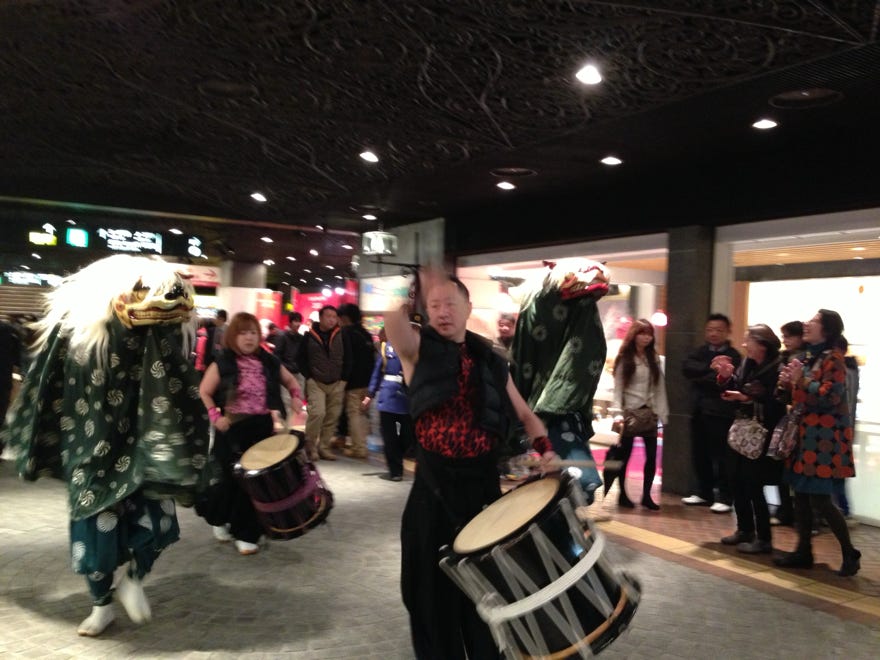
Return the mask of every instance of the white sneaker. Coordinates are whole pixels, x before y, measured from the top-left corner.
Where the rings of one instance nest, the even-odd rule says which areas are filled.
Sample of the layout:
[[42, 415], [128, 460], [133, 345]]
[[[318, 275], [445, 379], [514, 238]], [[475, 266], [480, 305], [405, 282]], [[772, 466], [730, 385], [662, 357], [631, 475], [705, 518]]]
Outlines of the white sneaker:
[[720, 514], [729, 512], [733, 509], [730, 505], [720, 502], [716, 502], [710, 506], [710, 510], [714, 513], [718, 513]]
[[259, 546], [256, 544], [247, 542], [240, 540], [235, 540], [235, 546], [238, 551], [241, 555], [251, 555], [255, 554], [259, 552]]
[[699, 505], [708, 505], [708, 501], [697, 495], [691, 495], [686, 497], [681, 498], [682, 503], [686, 505], [694, 506]]
[[215, 539], [221, 542], [228, 542], [233, 540], [234, 538], [225, 524], [220, 526], [213, 526], [213, 534]]

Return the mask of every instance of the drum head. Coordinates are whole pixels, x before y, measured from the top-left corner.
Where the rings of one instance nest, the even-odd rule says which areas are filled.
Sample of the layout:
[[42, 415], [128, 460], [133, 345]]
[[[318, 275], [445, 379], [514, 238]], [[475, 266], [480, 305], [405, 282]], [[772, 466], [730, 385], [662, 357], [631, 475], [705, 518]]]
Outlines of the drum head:
[[280, 462], [296, 451], [299, 445], [299, 440], [295, 435], [287, 434], [277, 434], [256, 443], [243, 453], [240, 462], [241, 467], [246, 470], [260, 470]]
[[560, 488], [560, 478], [555, 476], [543, 478], [533, 482], [524, 484], [510, 491], [479, 513], [459, 532], [453, 543], [453, 550], [460, 554], [468, 554], [480, 551], [496, 544], [528, 524], [549, 504], [554, 500]]

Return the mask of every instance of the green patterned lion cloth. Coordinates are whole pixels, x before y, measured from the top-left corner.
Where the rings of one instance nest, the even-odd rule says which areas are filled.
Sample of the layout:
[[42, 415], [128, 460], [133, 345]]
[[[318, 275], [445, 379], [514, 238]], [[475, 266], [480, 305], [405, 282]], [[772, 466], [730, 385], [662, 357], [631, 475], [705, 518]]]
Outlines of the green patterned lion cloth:
[[46, 475], [62, 479], [68, 484], [70, 519], [79, 521], [117, 504], [140, 489], [150, 498], [176, 497], [187, 506], [197, 485], [208, 454], [208, 421], [198, 393], [199, 377], [183, 356], [181, 325], [146, 325], [127, 328], [114, 316], [107, 323], [106, 360], [97, 360], [95, 351], [71, 350], [69, 336], [54, 328], [30, 370], [3, 432], [4, 440], [17, 455], [18, 473], [29, 481]]

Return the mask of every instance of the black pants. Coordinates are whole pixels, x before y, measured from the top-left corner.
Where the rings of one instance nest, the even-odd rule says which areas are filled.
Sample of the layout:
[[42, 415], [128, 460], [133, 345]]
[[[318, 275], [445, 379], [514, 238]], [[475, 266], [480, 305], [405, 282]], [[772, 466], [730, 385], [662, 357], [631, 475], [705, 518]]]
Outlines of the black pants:
[[405, 453], [415, 440], [414, 433], [414, 427], [411, 417], [407, 414], [401, 414], [386, 412], [380, 412], [380, 425], [383, 441], [384, 453], [389, 470], [390, 476], [403, 476], [403, 457]]
[[771, 530], [769, 508], [764, 495], [765, 469], [764, 462], [771, 460], [765, 457], [757, 459], [748, 459], [727, 446], [726, 455], [728, 478], [733, 494], [733, 500], [737, 521], [737, 530], [749, 535], [756, 535], [760, 541], [771, 542]]
[[449, 459], [419, 449], [416, 476], [403, 516], [401, 533], [402, 551], [401, 582], [403, 601], [409, 613], [412, 639], [416, 658], [420, 660], [490, 660], [501, 656], [487, 625], [480, 619], [472, 602], [439, 567], [439, 548], [453, 542], [459, 528], [486, 506], [501, 496], [495, 456], [461, 459]]
[[[642, 436], [645, 448], [645, 453], [646, 457], [644, 467], [644, 476], [642, 494], [642, 501], [650, 500], [650, 492], [656, 472], [657, 446], [657, 434], [643, 434]], [[625, 482], [627, 465], [632, 453], [634, 441], [634, 437], [621, 436], [620, 442], [623, 452], [621, 459], [622, 463], [619, 475], [620, 483], [620, 492], [625, 497]]]
[[243, 452], [257, 442], [273, 435], [273, 421], [270, 414], [248, 417], [232, 425], [226, 433], [215, 433], [214, 452], [223, 467], [224, 482], [230, 491], [227, 495], [228, 510], [225, 517], [230, 526], [230, 532], [238, 540], [255, 544], [264, 532], [249, 495], [244, 491], [239, 480], [234, 474], [233, 468]]
[[725, 465], [725, 454], [727, 446], [727, 434], [733, 420], [729, 418], [699, 413], [693, 415], [691, 419], [691, 437], [693, 462], [698, 488], [698, 495], [709, 502], [715, 501], [715, 490], [719, 491], [717, 501], [727, 504], [731, 503], [731, 493], [727, 478], [727, 471]]

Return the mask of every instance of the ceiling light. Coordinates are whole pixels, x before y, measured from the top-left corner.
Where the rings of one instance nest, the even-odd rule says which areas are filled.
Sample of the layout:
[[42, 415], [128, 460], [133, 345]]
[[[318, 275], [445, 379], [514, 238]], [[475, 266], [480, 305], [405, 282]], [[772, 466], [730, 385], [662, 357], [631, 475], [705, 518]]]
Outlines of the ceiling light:
[[366, 220], [372, 221], [377, 220], [377, 216], [376, 216], [372, 214], [365, 214], [361, 217]]
[[597, 67], [591, 64], [589, 64], [580, 69], [576, 74], [576, 78], [582, 83], [588, 85], [594, 85], [602, 82], [602, 77]]
[[284, 271], [283, 274], [287, 276], [291, 276], [291, 272], [287, 271]]
[[304, 270], [304, 272], [311, 274], [312, 272], [312, 270], [307, 268], [302, 270]]
[[813, 108], [837, 102], [843, 99], [844, 95], [840, 91], [828, 88], [809, 88], [792, 90], [777, 94], [769, 99], [769, 104], [774, 107], [785, 109], [792, 109]]
[[287, 256], [286, 259], [290, 261], [296, 261], [296, 258], [292, 256]]
[[377, 155], [371, 151], [367, 150], [359, 154], [360, 158], [368, 162], [372, 163], [376, 163], [379, 159]]
[[67, 224], [76, 226], [75, 225], [77, 224], [75, 220], [71, 219], [67, 219], [66, 222]]
[[281, 284], [285, 286], [289, 286], [289, 282], [285, 281], [282, 281]]
[[300, 282], [305, 284], [306, 282], [307, 284], [307, 280], [303, 278], [300, 278], [299, 280]]
[[316, 277], [315, 279], [316, 281], [323, 282], [323, 278], [319, 277]]
[[25, 270], [31, 270], [30, 267], [24, 264], [21, 264], [20, 267], [21, 268]]
[[752, 124], [753, 127], [757, 129], [764, 130], [771, 129], [777, 126], [776, 122], [770, 119], [765, 118], [757, 121]]
[[323, 225], [317, 224], [316, 227], [319, 231], [323, 231], [324, 229]]
[[326, 268], [329, 270], [334, 270], [334, 266], [327, 264], [329, 265], [325, 265], [325, 269]]
[[353, 248], [354, 247], [349, 244], [342, 244], [341, 248], [348, 250], [352, 250]]
[[497, 187], [503, 190], [512, 190], [516, 188], [517, 187], [513, 184], [507, 181], [501, 181], [496, 184]]
[[858, 256], [852, 258], [855, 260], [864, 260], [864, 257]]
[[253, 199], [258, 202], [262, 203], [267, 201], [267, 199], [262, 193], [258, 192], [254, 192], [249, 196]]
[[489, 170], [491, 175], [501, 178], [512, 178], [532, 176], [536, 175], [537, 171], [533, 169], [522, 167], [499, 167]]
[[339, 280], [343, 280], [344, 278], [340, 275], [335, 275], [334, 277]]
[[622, 164], [622, 160], [614, 156], [609, 155], [601, 159], [602, 163], [610, 166], [614, 166]]
[[868, 248], [861, 246], [857, 247], [855, 247], [851, 248], [851, 251], [864, 251]]
[[318, 250], [314, 249], [310, 249], [309, 253], [313, 256], [318, 256], [319, 254]]
[[170, 230], [169, 228], [169, 232], [176, 235], [181, 235], [183, 232], [179, 229], [175, 228], [171, 228]]
[[274, 260], [270, 259], [266, 259], [262, 262], [267, 266], [271, 266], [275, 265], [275, 264]]
[[273, 243], [273, 239], [267, 236], [263, 236], [260, 240], [266, 243]]
[[31, 256], [35, 259], [40, 260], [43, 258], [37, 253], [32, 253]]

